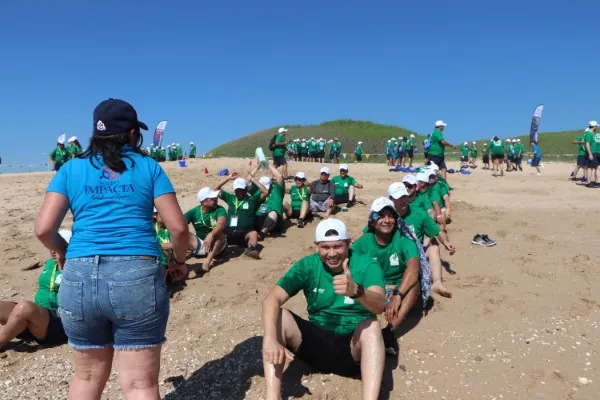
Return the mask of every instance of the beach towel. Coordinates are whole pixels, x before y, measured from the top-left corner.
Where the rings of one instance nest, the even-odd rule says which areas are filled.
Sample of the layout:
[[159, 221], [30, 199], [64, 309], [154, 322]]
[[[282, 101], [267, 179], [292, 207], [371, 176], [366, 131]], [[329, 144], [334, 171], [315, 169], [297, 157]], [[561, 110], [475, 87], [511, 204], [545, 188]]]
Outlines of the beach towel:
[[225, 168], [225, 169], [220, 170], [218, 174], [220, 176], [225, 176], [229, 175], [229, 170]]

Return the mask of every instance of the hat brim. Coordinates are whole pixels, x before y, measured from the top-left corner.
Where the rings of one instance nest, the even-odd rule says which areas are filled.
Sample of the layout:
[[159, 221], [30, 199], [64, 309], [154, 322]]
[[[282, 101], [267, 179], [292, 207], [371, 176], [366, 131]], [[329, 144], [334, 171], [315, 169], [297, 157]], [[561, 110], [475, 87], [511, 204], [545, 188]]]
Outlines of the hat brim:
[[138, 121], [139, 128], [144, 130], [148, 130], [148, 126], [144, 123], [140, 121]]

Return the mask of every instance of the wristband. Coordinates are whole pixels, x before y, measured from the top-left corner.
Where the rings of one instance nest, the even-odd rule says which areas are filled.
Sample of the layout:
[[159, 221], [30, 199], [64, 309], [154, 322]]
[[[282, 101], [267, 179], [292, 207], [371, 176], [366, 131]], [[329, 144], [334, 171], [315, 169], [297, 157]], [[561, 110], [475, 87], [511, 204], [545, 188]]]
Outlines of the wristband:
[[397, 296], [399, 296], [401, 300], [403, 300], [405, 296], [402, 292], [397, 289], [394, 289], [393, 292], [393, 296], [399, 295]]
[[185, 264], [185, 260], [184, 262], [180, 262], [175, 258], [174, 253], [171, 253], [171, 260], [169, 261], [173, 262], [178, 265], [183, 265]]
[[356, 299], [364, 295], [364, 287], [361, 285], [357, 285], [357, 290], [356, 295], [349, 297], [352, 299]]

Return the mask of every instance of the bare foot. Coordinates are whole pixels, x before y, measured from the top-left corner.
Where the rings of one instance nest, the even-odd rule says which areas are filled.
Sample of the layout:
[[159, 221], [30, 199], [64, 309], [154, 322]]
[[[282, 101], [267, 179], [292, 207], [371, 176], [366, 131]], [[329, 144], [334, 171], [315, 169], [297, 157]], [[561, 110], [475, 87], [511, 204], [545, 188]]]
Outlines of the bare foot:
[[437, 293], [439, 295], [443, 297], [450, 298], [452, 297], [452, 293], [445, 288], [442, 283], [438, 281], [439, 282], [434, 282], [431, 287], [431, 292]]

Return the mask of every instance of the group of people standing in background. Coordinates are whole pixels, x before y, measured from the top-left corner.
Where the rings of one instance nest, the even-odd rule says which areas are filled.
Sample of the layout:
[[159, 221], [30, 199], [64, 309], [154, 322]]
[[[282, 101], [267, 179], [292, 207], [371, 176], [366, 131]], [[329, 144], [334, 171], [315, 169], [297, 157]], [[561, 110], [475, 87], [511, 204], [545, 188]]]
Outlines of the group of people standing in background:
[[[180, 143], [173, 143], [165, 147], [152, 145], [145, 149], [148, 155], [156, 161], [158, 162], [173, 161], [181, 160], [186, 158], [186, 153]], [[195, 158], [197, 148], [193, 141], [190, 144], [189, 152], [188, 150], [187, 154], [187, 158]]]

